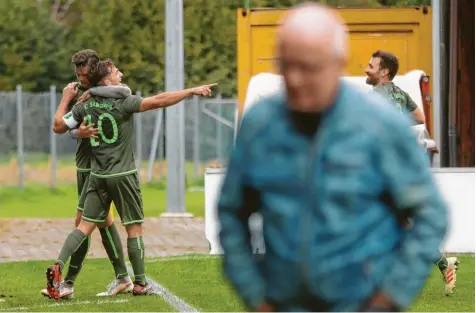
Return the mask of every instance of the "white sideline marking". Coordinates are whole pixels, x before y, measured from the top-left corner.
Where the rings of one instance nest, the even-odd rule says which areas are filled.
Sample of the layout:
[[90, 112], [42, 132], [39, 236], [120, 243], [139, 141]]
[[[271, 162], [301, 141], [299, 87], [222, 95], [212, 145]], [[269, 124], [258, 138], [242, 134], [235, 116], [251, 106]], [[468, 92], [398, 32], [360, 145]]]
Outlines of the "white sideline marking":
[[65, 302], [56, 302], [52, 304], [45, 304], [37, 306], [27, 307], [20, 307], [6, 308], [0, 309], [0, 311], [26, 311], [31, 309], [35, 309], [45, 307], [58, 307], [69, 306], [87, 304], [94, 304], [98, 305], [110, 303], [124, 303], [130, 301], [127, 299], [118, 299], [114, 300], [107, 300], [91, 301], [87, 300], [83, 301]]
[[196, 260], [215, 259], [223, 257], [219, 255], [210, 255], [206, 254], [208, 255], [189, 255], [191, 256], [183, 255], [171, 256], [163, 257], [159, 257], [148, 259], [145, 260], [145, 263], [153, 263], [162, 262], [186, 260]]
[[[180, 312], [199, 312], [199, 311], [177, 296], [175, 295], [163, 286], [149, 277], [146, 277], [148, 283], [152, 285], [158, 292], [159, 290], [159, 295], [172, 307]], [[126, 263], [130, 277], [134, 277], [133, 271], [129, 262]]]

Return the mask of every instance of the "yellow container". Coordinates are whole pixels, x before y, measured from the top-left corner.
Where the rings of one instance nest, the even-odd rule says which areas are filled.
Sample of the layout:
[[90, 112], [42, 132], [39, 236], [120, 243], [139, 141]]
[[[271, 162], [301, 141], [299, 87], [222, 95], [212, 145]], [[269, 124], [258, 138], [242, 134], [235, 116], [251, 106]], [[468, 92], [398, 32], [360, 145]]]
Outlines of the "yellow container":
[[[412, 7], [410, 8], [341, 8], [335, 9], [346, 22], [350, 36], [349, 58], [347, 68], [347, 75], [354, 76], [361, 76], [365, 75], [364, 71], [372, 54], [375, 50], [384, 50], [394, 53], [399, 59], [400, 66], [399, 75], [415, 69], [422, 70], [432, 78], [432, 24], [431, 7]], [[286, 9], [237, 9], [237, 46], [239, 116], [241, 117], [247, 86], [251, 77], [262, 72], [276, 73], [275, 35], [279, 22], [286, 12]], [[431, 111], [429, 117], [433, 116]]]

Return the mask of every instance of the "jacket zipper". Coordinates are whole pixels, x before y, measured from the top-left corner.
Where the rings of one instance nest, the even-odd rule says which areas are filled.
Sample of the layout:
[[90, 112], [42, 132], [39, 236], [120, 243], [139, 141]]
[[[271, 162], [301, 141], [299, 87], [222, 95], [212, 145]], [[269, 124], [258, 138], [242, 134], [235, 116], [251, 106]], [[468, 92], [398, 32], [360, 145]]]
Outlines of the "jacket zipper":
[[309, 246], [310, 234], [309, 230], [312, 224], [313, 211], [317, 210], [317, 206], [313, 196], [315, 189], [314, 180], [315, 168], [316, 164], [318, 143], [323, 125], [321, 120], [321, 124], [312, 140], [309, 150], [308, 162], [306, 163], [307, 167], [302, 169], [305, 174], [306, 180], [308, 183], [308, 200], [309, 204], [308, 209], [304, 208], [304, 215], [303, 213], [304, 220], [302, 228], [301, 248], [302, 260], [304, 260], [302, 268], [303, 280], [303, 284], [306, 289], [309, 287], [310, 271], [311, 264], [309, 264]]

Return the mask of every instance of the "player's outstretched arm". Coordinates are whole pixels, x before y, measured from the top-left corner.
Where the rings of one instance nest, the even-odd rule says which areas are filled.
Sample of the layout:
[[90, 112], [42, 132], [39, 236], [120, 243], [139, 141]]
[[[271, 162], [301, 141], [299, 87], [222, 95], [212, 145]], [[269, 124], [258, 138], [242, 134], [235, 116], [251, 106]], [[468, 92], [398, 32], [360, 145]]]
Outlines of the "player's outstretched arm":
[[143, 112], [155, 109], [167, 107], [176, 104], [181, 101], [187, 98], [191, 97], [195, 95], [202, 96], [211, 96], [211, 89], [218, 84], [209, 84], [193, 88], [177, 91], [166, 92], [150, 97], [144, 98], [141, 102], [139, 112]]
[[81, 104], [89, 99], [93, 96], [98, 96], [106, 98], [111, 98], [120, 99], [129, 97], [132, 93], [130, 88], [125, 85], [110, 85], [108, 86], [100, 86], [91, 88], [82, 95], [78, 100], [76, 104]]
[[63, 120], [63, 116], [65, 116], [68, 111], [68, 106], [71, 101], [75, 98], [78, 93], [78, 86], [76, 82], [67, 85], [63, 90], [63, 96], [57, 110], [55, 114], [53, 125], [53, 131], [56, 133], [61, 134], [65, 133], [69, 129]]
[[101, 86], [93, 87], [89, 89], [90, 93], [93, 95], [99, 96], [107, 98], [113, 98], [118, 99], [125, 98], [131, 95], [132, 94], [131, 90], [128, 86], [124, 85], [110, 85], [106, 86]]

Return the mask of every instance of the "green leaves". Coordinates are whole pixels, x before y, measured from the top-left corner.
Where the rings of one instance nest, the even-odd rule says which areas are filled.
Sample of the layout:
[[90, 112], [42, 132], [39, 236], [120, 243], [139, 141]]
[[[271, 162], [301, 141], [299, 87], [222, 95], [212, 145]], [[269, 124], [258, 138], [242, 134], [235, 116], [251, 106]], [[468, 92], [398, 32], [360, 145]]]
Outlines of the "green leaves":
[[[46, 91], [51, 83], [61, 86], [75, 79], [70, 63], [72, 54], [81, 49], [89, 48], [98, 51], [102, 57], [111, 57], [124, 74], [124, 82], [134, 90], [140, 90], [146, 95], [165, 89], [165, 0], [61, 0], [2, 0], [0, 4], [0, 83], [0, 90], [14, 90], [16, 84], [21, 84], [26, 91]], [[220, 85], [217, 91], [225, 97], [236, 97], [237, 50], [236, 35], [236, 8], [243, 6], [243, 1], [215, 0], [184, 0], [184, 38], [185, 86], [190, 87], [206, 83], [216, 82]], [[335, 6], [353, 7], [391, 5], [428, 5], [431, 0], [321, 0], [320, 2]], [[252, 7], [288, 7], [306, 1], [300, 0], [252, 0]]]
[[42, 7], [38, 7], [36, 1], [25, 1], [5, 0], [0, 2], [0, 35], [0, 90], [14, 90], [16, 84], [22, 84], [25, 90], [40, 91], [48, 90], [50, 84], [58, 80], [67, 80], [66, 67], [59, 64], [57, 60], [65, 58], [65, 50], [61, 49], [64, 33], [62, 27], [51, 20], [49, 11]]

